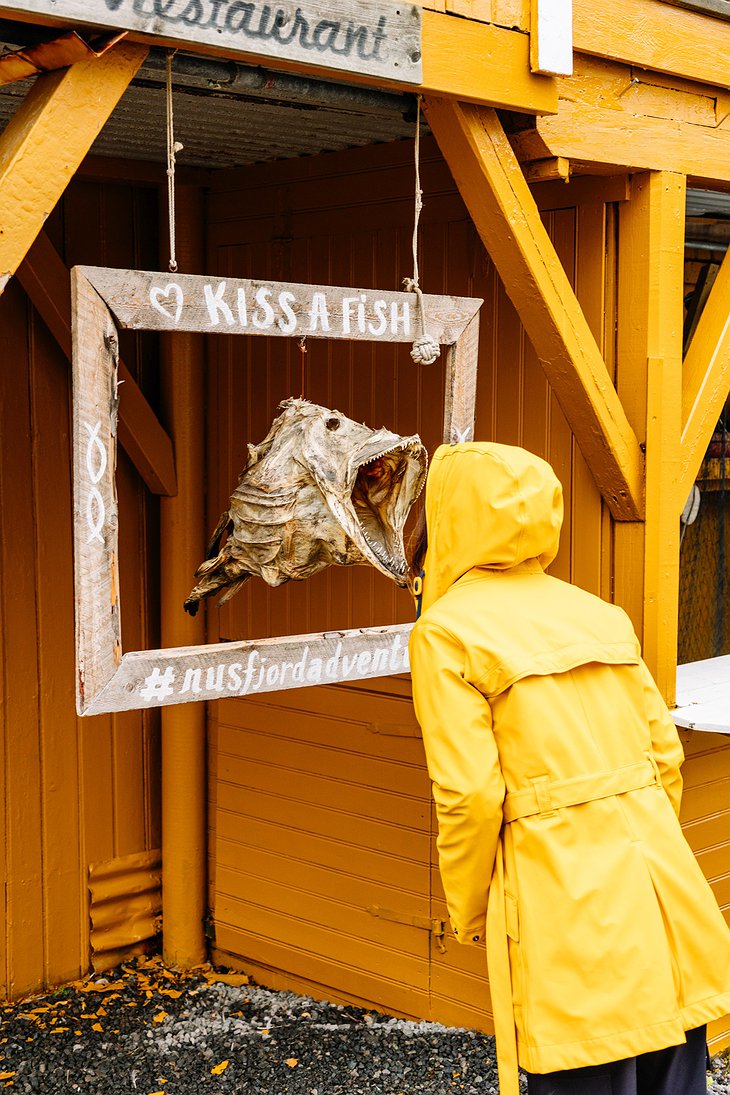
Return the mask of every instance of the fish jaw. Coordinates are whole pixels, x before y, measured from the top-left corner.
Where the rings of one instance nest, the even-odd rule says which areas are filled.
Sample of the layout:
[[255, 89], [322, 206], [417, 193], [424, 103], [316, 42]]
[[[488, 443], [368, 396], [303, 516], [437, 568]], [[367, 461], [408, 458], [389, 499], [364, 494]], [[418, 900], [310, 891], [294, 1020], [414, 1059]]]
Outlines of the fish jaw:
[[402, 437], [385, 430], [376, 432], [353, 456], [348, 464], [345, 488], [340, 495], [324, 480], [319, 485], [331, 511], [349, 538], [367, 562], [402, 587], [407, 584], [408, 563], [405, 555], [403, 532], [408, 513], [424, 487], [427, 469], [427, 453], [418, 436]]

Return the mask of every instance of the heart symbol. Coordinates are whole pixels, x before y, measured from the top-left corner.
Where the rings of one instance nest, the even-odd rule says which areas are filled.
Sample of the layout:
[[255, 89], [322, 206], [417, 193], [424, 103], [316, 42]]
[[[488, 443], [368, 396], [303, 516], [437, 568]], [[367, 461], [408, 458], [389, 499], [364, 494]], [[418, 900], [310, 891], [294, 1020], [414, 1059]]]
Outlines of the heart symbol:
[[183, 293], [181, 287], [175, 283], [171, 283], [163, 288], [157, 287], [150, 287], [150, 302], [154, 308], [164, 316], [178, 324], [181, 315], [183, 303]]

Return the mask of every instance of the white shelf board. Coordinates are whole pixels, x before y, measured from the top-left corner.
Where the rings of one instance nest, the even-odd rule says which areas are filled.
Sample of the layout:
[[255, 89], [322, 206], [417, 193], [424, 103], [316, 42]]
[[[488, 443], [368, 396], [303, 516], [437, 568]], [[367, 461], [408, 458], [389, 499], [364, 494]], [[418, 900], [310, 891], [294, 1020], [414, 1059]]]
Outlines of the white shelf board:
[[670, 712], [675, 723], [679, 728], [700, 730], [713, 733], [730, 734], [730, 654], [719, 657], [681, 665], [677, 669], [676, 707]]

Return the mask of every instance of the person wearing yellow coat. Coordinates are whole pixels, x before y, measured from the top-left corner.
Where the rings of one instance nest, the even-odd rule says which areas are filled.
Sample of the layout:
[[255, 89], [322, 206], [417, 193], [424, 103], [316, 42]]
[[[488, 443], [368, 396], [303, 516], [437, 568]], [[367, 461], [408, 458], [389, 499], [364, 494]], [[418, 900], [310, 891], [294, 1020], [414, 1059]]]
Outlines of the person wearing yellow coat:
[[705, 1090], [705, 1024], [730, 1011], [730, 932], [679, 825], [682, 749], [675, 726], [645, 665], [631, 623], [623, 610], [544, 572], [557, 553], [563, 508], [561, 486], [548, 463], [518, 447], [476, 442], [438, 448], [428, 474], [425, 505], [427, 544], [421, 586], [422, 608], [409, 645], [415, 710], [421, 727], [437, 811], [440, 870], [454, 934], [460, 943], [486, 945], [502, 1095], [518, 1091], [518, 1062], [527, 1071], [530, 1094], [698, 1095]]

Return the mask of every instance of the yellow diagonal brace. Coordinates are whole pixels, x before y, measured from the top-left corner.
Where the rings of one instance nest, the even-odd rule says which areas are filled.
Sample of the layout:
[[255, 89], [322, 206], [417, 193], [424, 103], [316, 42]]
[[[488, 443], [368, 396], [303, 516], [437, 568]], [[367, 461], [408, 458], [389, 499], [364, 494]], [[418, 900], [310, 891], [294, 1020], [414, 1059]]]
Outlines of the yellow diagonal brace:
[[730, 249], [725, 256], [685, 356], [682, 371], [682, 425], [677, 503], [680, 510], [686, 501], [730, 389]]
[[524, 326], [549, 381], [602, 494], [616, 520], [640, 520], [643, 512], [643, 456], [587, 321], [543, 223], [519, 165], [494, 110], [437, 98], [427, 98], [424, 105], [428, 120], [470, 214]]
[[[123, 385], [119, 409], [118, 438], [146, 485], [155, 494], [174, 496], [177, 492], [175, 461], [172, 442], [124, 362], [119, 360], [119, 379]], [[70, 272], [45, 232], [41, 230], [17, 271], [17, 277], [31, 301], [70, 362], [72, 354], [72, 316]]]
[[39, 77], [0, 137], [0, 293], [15, 271], [82, 160], [147, 54], [145, 47], [123, 42], [105, 55]]

